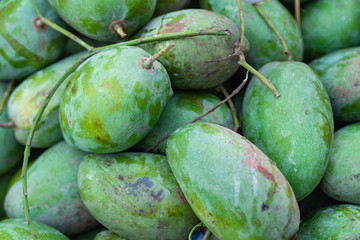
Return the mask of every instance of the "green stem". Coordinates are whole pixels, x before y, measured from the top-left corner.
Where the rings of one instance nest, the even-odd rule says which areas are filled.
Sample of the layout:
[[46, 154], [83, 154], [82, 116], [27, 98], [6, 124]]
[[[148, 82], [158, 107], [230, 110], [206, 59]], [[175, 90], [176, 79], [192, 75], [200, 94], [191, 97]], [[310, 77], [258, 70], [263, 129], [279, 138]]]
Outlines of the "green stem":
[[159, 51], [159, 52], [148, 58], [144, 61], [143, 66], [146, 69], [151, 69], [153, 67], [153, 63], [164, 54], [169, 51], [169, 50], [175, 46], [175, 44], [173, 43], [171, 44], [170, 44], [163, 49]]
[[300, 4], [300, 0], [295, 0], [295, 15], [296, 21], [299, 27], [301, 27], [300, 14], [300, 6], [301, 8]]
[[[228, 102], [229, 103], [230, 109], [231, 109], [234, 122], [234, 126], [235, 125], [233, 130], [237, 133], [240, 128], [240, 124], [237, 115], [236, 109], [234, 105], [232, 100], [230, 98]], [[225, 97], [228, 97], [229, 95], [228, 91], [222, 86], [224, 85], [220, 85], [218, 88], [222, 93]]]
[[13, 80], [8, 83], [7, 88], [3, 97], [1, 100], [0, 105], [0, 117], [4, 109], [11, 92], [13, 88], [14, 82], [14, 80]]
[[237, 0], [239, 12], [240, 18], [241, 30], [240, 47], [243, 47], [243, 44], [245, 36], [245, 30], [244, 19], [242, 6], [240, 0]]
[[191, 238], [195, 230], [200, 227], [203, 227], [205, 225], [202, 223], [198, 223], [200, 224], [195, 225], [190, 232], [188, 236], [188, 240], [193, 240]]
[[291, 53], [289, 50], [283, 37], [274, 25], [270, 19], [262, 10], [258, 4], [253, 4], [254, 8], [255, 7], [259, 14], [260, 14], [267, 24], [274, 32], [278, 38], [284, 50], [285, 55], [286, 55], [288, 60], [291, 61], [293, 61], [293, 58]]

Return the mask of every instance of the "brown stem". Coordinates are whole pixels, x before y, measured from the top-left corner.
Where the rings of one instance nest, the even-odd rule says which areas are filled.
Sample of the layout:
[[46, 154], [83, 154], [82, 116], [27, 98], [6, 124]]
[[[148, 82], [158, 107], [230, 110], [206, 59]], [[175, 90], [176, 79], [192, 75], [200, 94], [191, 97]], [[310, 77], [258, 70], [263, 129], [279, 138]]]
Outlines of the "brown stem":
[[296, 21], [299, 27], [301, 27], [300, 16], [300, 0], [295, 0], [295, 15]]
[[[240, 0], [237, 0], [239, 12], [240, 17], [241, 33], [240, 44], [240, 48], [244, 47], [243, 46], [243, 44], [245, 36], [245, 30], [244, 19], [242, 6]], [[241, 50], [243, 50], [242, 48]]]
[[210, 229], [207, 229], [204, 236], [202, 240], [208, 240], [211, 234], [212, 233], [208, 230]]
[[12, 80], [12, 82], [11, 80], [7, 86], [7, 88], [2, 99], [1, 98], [0, 107], [0, 117], [5, 107], [7, 101], [13, 88], [14, 82], [14, 80]]
[[143, 67], [146, 69], [151, 69], [153, 65], [154, 62], [164, 54], [169, 51], [169, 50], [175, 46], [175, 43], [171, 43], [173, 44], [170, 44], [163, 49], [159, 51], [159, 52], [148, 58], [143, 62]]
[[[239, 120], [237, 116], [236, 108], [235, 107], [232, 100], [230, 98], [228, 102], [228, 103], [230, 107], [232, 114], [234, 122], [234, 126], [233, 131], [238, 132], [239, 128], [240, 130], [240, 125]], [[228, 97], [229, 95], [228, 91], [225, 89], [223, 85], [220, 85], [218, 88], [222, 93], [225, 97]]]
[[0, 128], [15, 128], [16, 127], [15, 123], [11, 121], [12, 122], [0, 123]]

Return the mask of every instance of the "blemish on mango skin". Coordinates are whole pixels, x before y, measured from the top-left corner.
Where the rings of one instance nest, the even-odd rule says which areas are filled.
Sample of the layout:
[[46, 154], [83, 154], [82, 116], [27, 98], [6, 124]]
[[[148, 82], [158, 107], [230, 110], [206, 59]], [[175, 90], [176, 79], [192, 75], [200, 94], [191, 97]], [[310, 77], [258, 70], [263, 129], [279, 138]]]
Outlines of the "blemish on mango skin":
[[246, 147], [245, 152], [248, 157], [246, 164], [250, 167], [253, 168], [258, 171], [267, 179], [273, 182], [275, 181], [275, 179], [272, 173], [270, 173], [267, 169], [262, 166], [260, 162], [256, 159], [256, 153], [255, 149], [251, 149], [247, 148]]
[[72, 127], [72, 122], [71, 118], [68, 118], [68, 123], [70, 127], [71, 129]]

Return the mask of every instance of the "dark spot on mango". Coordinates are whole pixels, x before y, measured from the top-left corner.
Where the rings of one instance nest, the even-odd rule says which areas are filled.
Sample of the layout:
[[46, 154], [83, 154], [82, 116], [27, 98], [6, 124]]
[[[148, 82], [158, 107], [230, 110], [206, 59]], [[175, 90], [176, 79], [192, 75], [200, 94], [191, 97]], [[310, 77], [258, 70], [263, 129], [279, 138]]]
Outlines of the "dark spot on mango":
[[269, 209], [269, 206], [263, 203], [261, 207], [261, 212], [263, 212]]

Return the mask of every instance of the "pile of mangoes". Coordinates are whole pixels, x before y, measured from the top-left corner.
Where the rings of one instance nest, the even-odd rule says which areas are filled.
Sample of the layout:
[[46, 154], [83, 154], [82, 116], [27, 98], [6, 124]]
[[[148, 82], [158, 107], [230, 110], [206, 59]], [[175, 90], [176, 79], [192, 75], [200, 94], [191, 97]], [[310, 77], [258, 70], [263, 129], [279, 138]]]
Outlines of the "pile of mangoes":
[[360, 0], [240, 0], [101, 0], [0, 0], [0, 218], [0, 240], [40, 239], [45, 240], [208, 240], [296, 240], [360, 239]]

